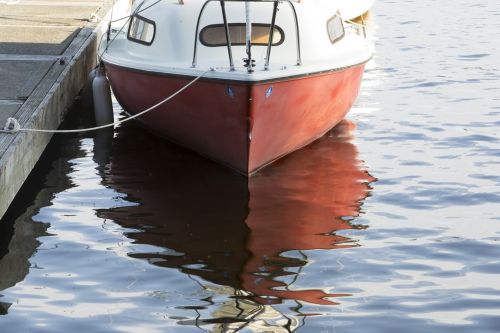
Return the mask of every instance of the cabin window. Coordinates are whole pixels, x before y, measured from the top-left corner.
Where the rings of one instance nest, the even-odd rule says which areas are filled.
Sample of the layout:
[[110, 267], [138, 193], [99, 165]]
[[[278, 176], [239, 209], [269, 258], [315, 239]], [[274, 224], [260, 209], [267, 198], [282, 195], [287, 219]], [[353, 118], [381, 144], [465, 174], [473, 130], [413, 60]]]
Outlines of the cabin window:
[[[223, 46], [227, 46], [225, 28], [223, 24], [217, 24], [215, 25], [210, 25], [203, 28], [200, 33], [200, 40], [203, 45], [211, 47]], [[266, 46], [268, 45], [270, 29], [270, 24], [252, 23], [252, 45], [257, 45]], [[228, 24], [231, 43], [231, 45], [246, 45], [246, 23], [232, 23]], [[284, 32], [280, 27], [274, 26], [272, 37], [272, 45], [275, 46], [282, 44], [284, 40]]]
[[337, 12], [334, 16], [327, 21], [327, 30], [330, 40], [332, 44], [343, 38], [345, 33], [342, 19], [339, 13]]
[[134, 15], [131, 20], [128, 32], [128, 39], [132, 41], [146, 45], [152, 45], [155, 34], [156, 26], [154, 21], [150, 20], [139, 15]]

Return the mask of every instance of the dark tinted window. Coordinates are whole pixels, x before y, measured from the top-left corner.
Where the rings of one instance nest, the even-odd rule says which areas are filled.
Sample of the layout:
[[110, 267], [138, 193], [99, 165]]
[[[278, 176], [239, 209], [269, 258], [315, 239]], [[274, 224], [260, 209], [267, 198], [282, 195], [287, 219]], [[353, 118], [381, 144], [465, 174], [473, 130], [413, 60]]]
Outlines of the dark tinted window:
[[[227, 46], [224, 24], [218, 24], [216, 25], [210, 25], [203, 28], [200, 33], [200, 40], [203, 45], [212, 47], [221, 46]], [[262, 45], [267, 46], [269, 39], [270, 25], [266, 24], [252, 23], [252, 45]], [[245, 45], [246, 41], [246, 23], [233, 23], [229, 25], [230, 40], [232, 45]], [[272, 44], [274, 46], [282, 44], [284, 40], [284, 32], [280, 27], [275, 26], [273, 31]]]

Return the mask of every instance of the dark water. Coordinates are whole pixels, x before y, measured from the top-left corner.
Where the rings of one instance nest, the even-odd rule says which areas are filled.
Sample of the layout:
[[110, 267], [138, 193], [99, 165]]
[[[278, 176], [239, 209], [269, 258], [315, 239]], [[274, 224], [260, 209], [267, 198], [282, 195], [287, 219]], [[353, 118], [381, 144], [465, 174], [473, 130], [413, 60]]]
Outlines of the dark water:
[[[267, 168], [249, 181], [224, 168], [152, 136], [132, 124], [119, 127], [111, 140], [110, 134], [56, 137], [0, 227], [0, 332], [402, 332], [500, 332], [500, 140], [500, 44], [496, 42], [500, 29], [500, 1], [392, 1], [376, 0], [369, 30], [377, 51], [367, 70], [360, 95], [348, 119], [322, 139]], [[87, 109], [74, 110], [67, 127], [90, 125]]]

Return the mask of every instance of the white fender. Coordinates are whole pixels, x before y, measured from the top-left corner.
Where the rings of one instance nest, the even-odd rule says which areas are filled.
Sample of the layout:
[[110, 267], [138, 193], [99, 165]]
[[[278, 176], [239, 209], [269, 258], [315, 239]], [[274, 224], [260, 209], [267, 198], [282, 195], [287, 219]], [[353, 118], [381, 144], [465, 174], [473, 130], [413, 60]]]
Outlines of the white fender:
[[93, 94], [94, 108], [95, 118], [97, 126], [100, 126], [112, 123], [114, 122], [110, 86], [103, 67], [100, 67], [97, 71], [94, 78], [92, 82], [92, 90]]

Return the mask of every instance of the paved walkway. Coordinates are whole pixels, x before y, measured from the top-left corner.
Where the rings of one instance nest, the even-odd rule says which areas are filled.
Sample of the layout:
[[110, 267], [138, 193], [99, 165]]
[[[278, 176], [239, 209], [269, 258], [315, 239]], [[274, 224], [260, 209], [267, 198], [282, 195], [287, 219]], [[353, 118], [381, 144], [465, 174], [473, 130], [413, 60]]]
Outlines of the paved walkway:
[[[89, 70], [94, 66], [97, 36], [94, 29], [109, 10], [112, 4], [110, 0], [81, 1], [77, 0], [0, 0], [0, 128], [4, 127], [7, 117], [16, 117], [23, 127], [57, 128], [74, 98], [85, 83]], [[5, 211], [34, 166], [52, 136], [48, 134], [33, 133], [0, 134], [0, 218], [4, 215]]]

